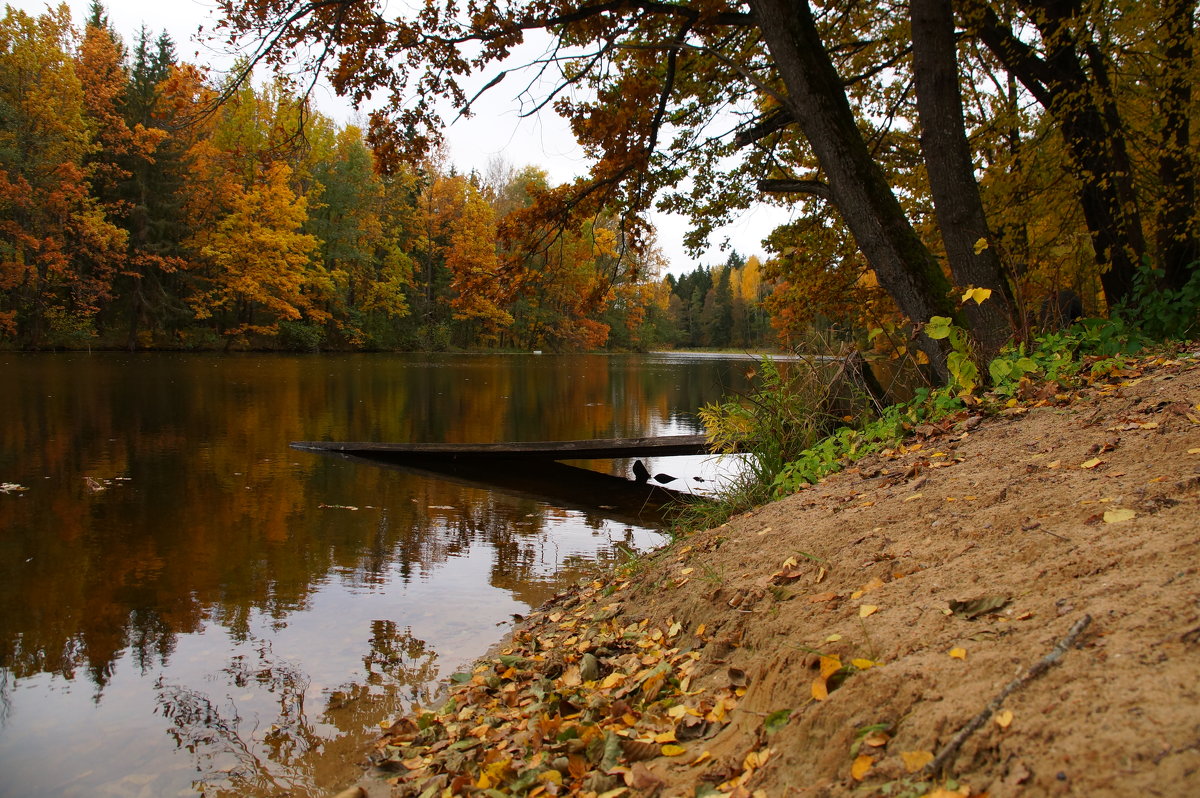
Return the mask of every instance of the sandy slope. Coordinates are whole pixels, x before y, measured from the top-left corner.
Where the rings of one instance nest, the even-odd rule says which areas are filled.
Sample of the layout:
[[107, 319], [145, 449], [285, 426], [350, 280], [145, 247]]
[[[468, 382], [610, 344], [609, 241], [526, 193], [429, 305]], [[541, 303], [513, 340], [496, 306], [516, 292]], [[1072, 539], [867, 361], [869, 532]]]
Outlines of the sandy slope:
[[[1200, 357], [1187, 353], [1144, 361], [1117, 382], [989, 416], [967, 414], [922, 430], [901, 450], [872, 458], [805, 491], [688, 539], [544, 607], [515, 631], [505, 659], [483, 663], [457, 692], [453, 711], [427, 717], [423, 731], [406, 719], [397, 723], [377, 754], [402, 794], [505, 794], [524, 784], [525, 794], [626, 794], [913, 795], [948, 786], [965, 795], [1200, 795]], [[966, 738], [941, 778], [918, 769], [1006, 687], [1086, 623], [1055, 665], [1015, 685], [996, 713]], [[951, 602], [981, 599], [1003, 606], [974, 605], [954, 615]]]

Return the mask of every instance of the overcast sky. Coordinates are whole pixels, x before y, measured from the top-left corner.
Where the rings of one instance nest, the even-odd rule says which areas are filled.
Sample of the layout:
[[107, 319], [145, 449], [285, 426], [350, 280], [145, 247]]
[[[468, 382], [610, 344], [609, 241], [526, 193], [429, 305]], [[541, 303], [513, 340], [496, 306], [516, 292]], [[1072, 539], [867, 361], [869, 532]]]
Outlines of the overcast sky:
[[[554, 182], [565, 182], [585, 172], [588, 166], [564, 121], [547, 108], [536, 117], [522, 120], [508, 80], [482, 97], [472, 118], [457, 120], [447, 131], [451, 162], [461, 171], [486, 171], [489, 161], [498, 156], [518, 168], [531, 164], [544, 168]], [[215, 24], [215, 6], [207, 0], [107, 0], [104, 4], [113, 27], [129, 46], [144, 24], [153, 39], [165, 29], [175, 41], [179, 59], [199, 64], [218, 66], [227, 62], [228, 56], [196, 36], [200, 28], [210, 32]], [[742, 221], [713, 237], [713, 248], [698, 261], [709, 266], [725, 262], [726, 255], [715, 248], [726, 235], [742, 255], [758, 254], [762, 258], [761, 239], [786, 216], [777, 209], [764, 208], [744, 214]], [[677, 274], [691, 270], [698, 263], [684, 253], [680, 240], [687, 227], [684, 219], [657, 214], [654, 220], [670, 271]], [[342, 123], [353, 121], [353, 110], [327, 88], [318, 86], [313, 98], [321, 111]], [[47, 0], [7, 0], [7, 5], [37, 14], [47, 9]], [[74, 22], [79, 26], [86, 19], [91, 0], [68, 0]], [[481, 76], [483, 83], [495, 75]]]

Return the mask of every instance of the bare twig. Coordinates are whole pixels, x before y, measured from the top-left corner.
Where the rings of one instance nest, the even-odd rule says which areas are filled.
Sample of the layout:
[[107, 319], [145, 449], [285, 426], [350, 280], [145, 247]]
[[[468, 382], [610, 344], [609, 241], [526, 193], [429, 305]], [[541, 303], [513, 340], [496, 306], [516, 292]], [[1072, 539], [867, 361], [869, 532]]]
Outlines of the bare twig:
[[989, 702], [985, 708], [962, 728], [926, 767], [925, 771], [931, 774], [941, 774], [956, 756], [966, 739], [985, 724], [990, 717], [1001, 707], [1004, 701], [1010, 694], [1026, 685], [1043, 674], [1061, 659], [1093, 619], [1086, 614], [1072, 626], [1068, 632], [1054, 647], [1050, 652], [1037, 662], [1023, 675], [1011, 681]]

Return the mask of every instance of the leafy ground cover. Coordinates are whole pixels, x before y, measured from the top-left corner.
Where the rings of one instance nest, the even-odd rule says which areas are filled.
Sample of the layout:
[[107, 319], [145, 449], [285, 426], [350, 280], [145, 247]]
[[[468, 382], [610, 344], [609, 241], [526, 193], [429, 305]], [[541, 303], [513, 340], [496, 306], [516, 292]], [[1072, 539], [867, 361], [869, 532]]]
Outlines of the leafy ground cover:
[[521, 622], [494, 655], [451, 680], [442, 704], [391, 724], [374, 754], [374, 774], [350, 791], [358, 795], [510, 795], [961, 796], [1187, 794], [1200, 793], [1200, 692], [1196, 680], [1200, 634], [1200, 347], [1104, 367], [1090, 383], [1032, 385], [989, 409], [971, 406], [916, 426], [902, 444], [876, 452], [792, 495], [690, 536], [551, 601]]

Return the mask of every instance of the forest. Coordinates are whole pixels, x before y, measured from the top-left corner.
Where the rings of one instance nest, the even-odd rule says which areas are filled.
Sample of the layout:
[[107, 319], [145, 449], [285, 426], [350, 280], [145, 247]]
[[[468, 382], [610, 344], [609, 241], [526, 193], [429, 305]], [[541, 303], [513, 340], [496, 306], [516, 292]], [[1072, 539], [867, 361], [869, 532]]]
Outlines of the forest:
[[614, 210], [595, 214], [539, 248], [519, 219], [534, 197], [551, 189], [544, 170], [494, 161], [486, 174], [461, 174], [441, 152], [385, 171], [360, 128], [321, 115], [287, 80], [243, 81], [179, 60], [167, 34], [154, 38], [143, 28], [128, 47], [96, 2], [83, 26], [74, 26], [65, 5], [36, 17], [8, 7], [0, 28], [0, 343], [15, 348], [432, 350], [492, 348], [560, 351], [688, 346], [759, 348], [775, 341], [762, 300], [770, 291], [757, 261], [731, 253], [727, 262], [676, 277], [662, 275], [661, 258], [652, 248], [640, 255], [636, 270], [617, 273], [621, 234]]
[[[368, 0], [226, 2], [217, 31], [243, 46], [244, 61], [224, 74], [177, 60], [170, 40], [140, 32], [127, 49], [97, 3], [79, 31], [63, 6], [36, 18], [9, 9], [0, 41], [0, 335], [7, 346], [355, 349], [509, 348], [566, 350], [796, 346], [829, 329], [866, 347], [916, 352], [945, 381], [951, 348], [946, 323], [967, 333], [979, 364], [1046, 321], [1051, 297], [1075, 296], [1085, 315], [1123, 318], [1156, 334], [1189, 335], [1200, 303], [1194, 130], [1195, 3], [1132, 4], [1019, 0], [1002, 8], [979, 0], [912, 0], [898, 14], [887, 4], [601, 2], [427, 3], [407, 16]], [[590, 172], [565, 185], [550, 185], [544, 170], [495, 162], [485, 174], [456, 172], [439, 141], [447, 108], [464, 114], [484, 91], [513, 91], [564, 116], [591, 162]], [[761, 203], [787, 207], [792, 220], [770, 234], [764, 261], [729, 252], [727, 261], [666, 277], [648, 210], [689, 216], [688, 246], [699, 253], [721, 226]], [[340, 125], [313, 110], [302, 88], [319, 73], [338, 94], [369, 110], [362, 126]], [[530, 36], [546, 41], [544, 54], [519, 64], [505, 59]], [[534, 74], [523, 94], [502, 78]]]

